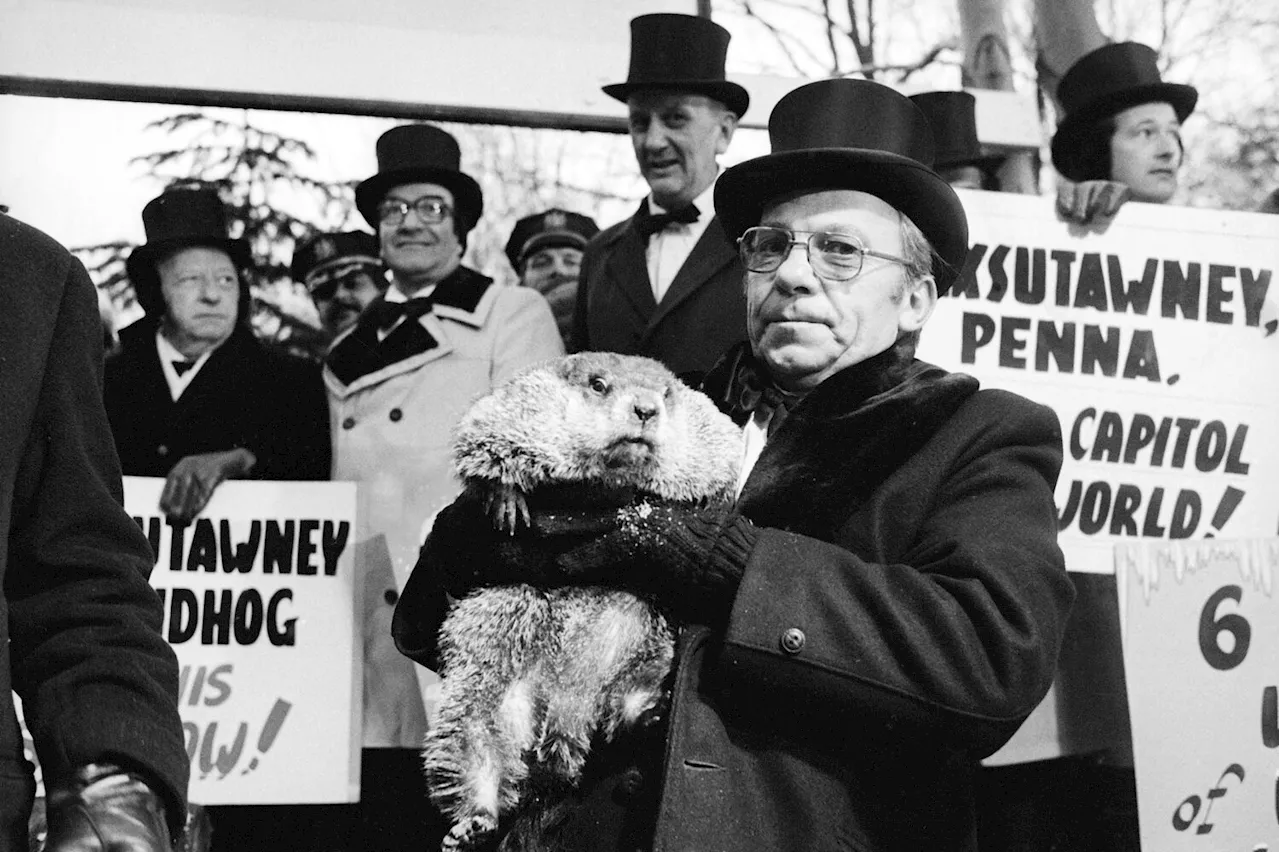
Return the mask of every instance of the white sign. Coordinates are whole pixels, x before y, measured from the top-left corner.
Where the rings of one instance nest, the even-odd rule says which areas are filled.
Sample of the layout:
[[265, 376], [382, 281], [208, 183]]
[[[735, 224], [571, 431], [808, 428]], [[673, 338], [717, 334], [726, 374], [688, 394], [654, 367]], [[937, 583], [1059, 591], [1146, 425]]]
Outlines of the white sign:
[[157, 509], [163, 479], [125, 477], [125, 508], [141, 526], [158, 558], [150, 580], [164, 603], [163, 635], [177, 653], [180, 669], [179, 706], [191, 768], [189, 799], [198, 804], [349, 803], [358, 799], [362, 659], [354, 595], [353, 540], [357, 490], [352, 483], [222, 482], [205, 511], [190, 526], [172, 526]]
[[1063, 549], [1072, 572], [1111, 573], [1113, 546], [1138, 540], [1174, 540], [1275, 535], [1280, 499], [1277, 486], [1280, 365], [1276, 319], [1277, 227], [1273, 216], [1127, 203], [1108, 228], [1084, 228], [1059, 221], [1048, 198], [962, 191], [973, 244], [963, 277], [943, 299], [921, 338], [919, 357], [1051, 406], [1061, 419], [1065, 456], [1056, 496]]
[[1116, 577], [1124, 614], [1124, 648], [1138, 792], [1139, 820], [1143, 849], [1175, 852], [1277, 850], [1277, 668], [1280, 664], [1276, 588], [1280, 541], [1268, 540], [1131, 544], [1115, 549]]

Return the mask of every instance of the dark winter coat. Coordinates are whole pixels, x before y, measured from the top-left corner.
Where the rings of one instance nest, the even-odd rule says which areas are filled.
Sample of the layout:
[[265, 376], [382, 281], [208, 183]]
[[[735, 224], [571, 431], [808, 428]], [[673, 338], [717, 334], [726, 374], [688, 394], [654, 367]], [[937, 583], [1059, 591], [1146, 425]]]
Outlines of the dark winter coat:
[[258, 459], [249, 478], [269, 480], [328, 480], [331, 454], [328, 405], [319, 365], [268, 350], [242, 325], [212, 354], [176, 402], [172, 400], [155, 345], [155, 322], [144, 319], [125, 329], [120, 336], [122, 349], [107, 362], [104, 400], [125, 475], [164, 477], [183, 456], [246, 448]]
[[0, 440], [0, 650], [0, 849], [26, 850], [26, 828], [35, 785], [24, 757], [9, 688], [20, 695], [47, 785], [77, 766], [107, 758], [141, 767], [160, 788], [173, 829], [182, 826], [188, 767], [177, 703], [178, 675], [175, 655], [160, 636], [161, 606], [147, 579], [154, 561], [145, 538], [121, 507], [121, 472], [102, 403], [102, 328], [92, 284], [82, 266], [48, 236], [0, 214]]
[[[1059, 423], [1052, 410], [1001, 390], [979, 390], [976, 379], [917, 362], [893, 368], [891, 351], [838, 373], [802, 399], [767, 443], [740, 496], [737, 507], [759, 529], [723, 636], [694, 625], [681, 633], [665, 742], [631, 750], [607, 749], [592, 758], [577, 811], [564, 833], [574, 850], [653, 848], [657, 852], [845, 851], [976, 850], [973, 780], [980, 759], [1001, 747], [1042, 699], [1051, 682], [1073, 592], [1058, 545], [1053, 492], [1062, 457]], [[704, 390], [741, 421], [728, 381], [731, 358], [709, 374]], [[429, 614], [406, 592], [400, 607]], [[404, 637], [429, 653], [429, 635]]]
[[746, 339], [746, 306], [743, 282], [744, 271], [731, 243], [727, 241], [719, 219], [713, 219], [678, 272], [660, 304], [655, 302], [645, 260], [646, 239], [638, 233], [638, 214], [601, 232], [588, 244], [583, 257], [573, 331], [573, 351], [599, 350], [656, 358], [678, 375], [690, 374], [701, 377], [731, 345]]

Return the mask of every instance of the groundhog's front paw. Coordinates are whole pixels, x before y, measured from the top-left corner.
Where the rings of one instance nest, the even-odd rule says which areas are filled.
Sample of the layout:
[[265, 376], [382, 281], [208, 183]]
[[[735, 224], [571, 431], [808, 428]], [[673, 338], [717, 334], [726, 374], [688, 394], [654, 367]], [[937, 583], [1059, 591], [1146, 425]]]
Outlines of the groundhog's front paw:
[[527, 503], [522, 492], [513, 486], [499, 484], [491, 487], [486, 496], [486, 509], [495, 529], [514, 535], [522, 524], [526, 527], [530, 525], [530, 516]]
[[497, 830], [498, 822], [495, 816], [485, 813], [479, 813], [463, 819], [454, 824], [447, 835], [443, 839], [441, 847], [442, 852], [463, 852], [474, 847], [487, 836]]

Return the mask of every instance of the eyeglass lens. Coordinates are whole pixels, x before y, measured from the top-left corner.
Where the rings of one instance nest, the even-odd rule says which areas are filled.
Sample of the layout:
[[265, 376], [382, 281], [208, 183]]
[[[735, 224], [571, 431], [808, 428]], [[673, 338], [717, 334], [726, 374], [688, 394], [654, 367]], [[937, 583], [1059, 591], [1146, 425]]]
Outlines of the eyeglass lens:
[[427, 224], [440, 224], [452, 213], [452, 208], [442, 199], [432, 196], [425, 196], [412, 202], [396, 199], [386, 199], [378, 207], [380, 221], [390, 225], [397, 225], [403, 222], [411, 208], [420, 220]]
[[773, 272], [779, 269], [789, 254], [793, 245], [802, 244], [806, 247], [810, 264], [819, 276], [835, 280], [847, 280], [857, 276], [862, 266], [863, 248], [850, 237], [826, 232], [813, 232], [803, 244], [794, 239], [795, 234], [782, 228], [758, 227], [746, 230], [740, 242], [742, 262], [749, 271], [761, 273]]

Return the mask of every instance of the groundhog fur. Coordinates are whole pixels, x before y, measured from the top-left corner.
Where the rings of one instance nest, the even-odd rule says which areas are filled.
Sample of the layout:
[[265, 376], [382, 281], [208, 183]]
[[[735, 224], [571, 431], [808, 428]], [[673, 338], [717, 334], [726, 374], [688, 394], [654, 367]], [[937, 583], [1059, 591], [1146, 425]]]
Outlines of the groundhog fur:
[[[629, 593], [601, 588], [571, 587], [541, 591], [525, 584], [480, 589], [452, 605], [439, 634], [443, 694], [424, 744], [423, 759], [431, 800], [454, 823], [441, 848], [461, 849], [492, 841], [502, 819], [522, 809], [500, 848], [545, 848], [538, 835], [553, 821], [529, 812], [541, 804], [528, 801], [531, 769], [542, 789], [548, 777], [575, 786], [594, 736], [609, 742], [618, 731], [654, 721], [665, 707], [664, 685], [673, 661], [674, 631], [666, 619], [649, 602]], [[624, 511], [644, 511], [651, 501], [703, 504], [732, 501], [742, 454], [740, 429], [702, 394], [684, 385], [665, 367], [652, 359], [603, 353], [581, 353], [536, 365], [477, 401], [457, 425], [452, 446], [455, 469], [467, 488], [482, 492], [497, 528], [515, 534], [530, 521], [530, 505], [565, 484], [577, 489], [575, 498], [598, 493], [604, 507], [618, 506], [619, 494], [636, 494]]]

